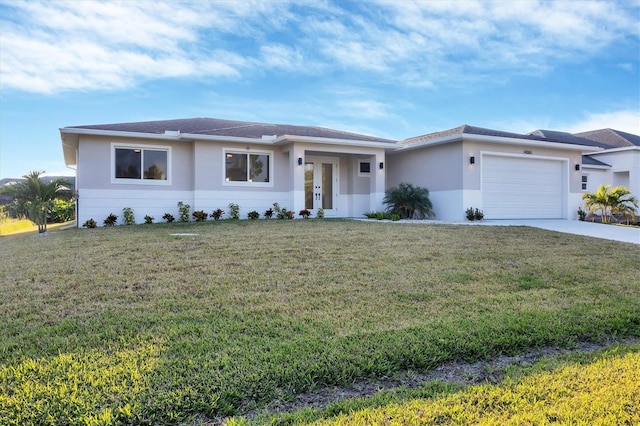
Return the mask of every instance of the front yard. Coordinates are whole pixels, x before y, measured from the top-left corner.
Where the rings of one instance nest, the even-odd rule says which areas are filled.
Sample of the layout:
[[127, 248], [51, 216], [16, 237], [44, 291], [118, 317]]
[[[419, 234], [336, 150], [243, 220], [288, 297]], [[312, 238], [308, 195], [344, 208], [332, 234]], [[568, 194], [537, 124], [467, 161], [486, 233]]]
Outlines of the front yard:
[[11, 235], [0, 240], [0, 325], [0, 417], [12, 424], [111, 424], [192, 423], [266, 408], [304, 392], [327, 386], [346, 386], [360, 379], [427, 371], [449, 361], [490, 359], [502, 354], [514, 355], [544, 346], [571, 347], [577, 343], [640, 336], [640, 247], [633, 245], [520, 227], [480, 227], [322, 220], [271, 221], [261, 220], [127, 226], [86, 230], [67, 230], [44, 237]]

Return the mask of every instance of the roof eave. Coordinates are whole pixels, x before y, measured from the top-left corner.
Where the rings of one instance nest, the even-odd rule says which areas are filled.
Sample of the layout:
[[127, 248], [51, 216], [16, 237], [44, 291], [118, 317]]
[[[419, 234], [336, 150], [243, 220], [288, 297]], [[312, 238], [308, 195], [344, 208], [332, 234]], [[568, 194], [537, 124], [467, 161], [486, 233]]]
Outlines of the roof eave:
[[392, 148], [396, 149], [397, 143], [393, 142], [384, 142], [350, 139], [330, 138], [306, 136], [288, 135], [282, 135], [273, 142], [276, 145], [284, 145], [297, 142], [306, 143], [319, 143], [331, 145], [344, 145], [374, 148], [382, 148], [387, 149]]
[[583, 152], [595, 152], [602, 151], [602, 148], [586, 145], [570, 144], [561, 142], [547, 141], [498, 136], [481, 135], [470, 133], [459, 133], [456, 134], [403, 146], [398, 150], [407, 150], [414, 149], [426, 146], [431, 146], [467, 140], [472, 141], [485, 142], [503, 144], [510, 144], [533, 147], [561, 148], [567, 150], [573, 150]]

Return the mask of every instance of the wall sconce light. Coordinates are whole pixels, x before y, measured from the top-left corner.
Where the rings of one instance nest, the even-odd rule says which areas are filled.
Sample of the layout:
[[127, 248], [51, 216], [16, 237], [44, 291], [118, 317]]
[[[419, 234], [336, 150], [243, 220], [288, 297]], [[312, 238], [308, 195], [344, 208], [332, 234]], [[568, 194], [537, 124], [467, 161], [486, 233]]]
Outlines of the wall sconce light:
[[475, 164], [475, 156], [470, 156], [469, 160], [470, 164]]
[[578, 171], [580, 170], [580, 164], [575, 164], [575, 170]]
[[380, 170], [384, 169], [384, 163], [382, 162], [379, 163], [379, 168]]
[[303, 159], [302, 157], [298, 157], [298, 165], [302, 165], [303, 163]]

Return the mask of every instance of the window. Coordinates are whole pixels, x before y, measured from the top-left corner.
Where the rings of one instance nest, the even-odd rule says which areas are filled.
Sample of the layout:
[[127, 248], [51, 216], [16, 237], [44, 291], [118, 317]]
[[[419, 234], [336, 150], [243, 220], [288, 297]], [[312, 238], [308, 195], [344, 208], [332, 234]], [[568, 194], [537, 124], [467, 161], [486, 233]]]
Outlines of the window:
[[146, 147], [144, 148], [131, 146], [113, 145], [113, 164], [112, 166], [114, 182], [125, 183], [156, 183], [165, 184], [169, 183], [168, 177], [170, 150], [166, 147]]
[[255, 151], [247, 152], [237, 152], [226, 150], [224, 151], [225, 161], [225, 183], [229, 183], [253, 185], [272, 185], [272, 173], [271, 169], [272, 153], [268, 152]]
[[371, 163], [368, 161], [363, 160], [359, 160], [359, 163], [358, 176], [365, 177], [366, 177], [370, 176], [371, 172]]
[[588, 175], [582, 175], [582, 191], [587, 191], [588, 181]]

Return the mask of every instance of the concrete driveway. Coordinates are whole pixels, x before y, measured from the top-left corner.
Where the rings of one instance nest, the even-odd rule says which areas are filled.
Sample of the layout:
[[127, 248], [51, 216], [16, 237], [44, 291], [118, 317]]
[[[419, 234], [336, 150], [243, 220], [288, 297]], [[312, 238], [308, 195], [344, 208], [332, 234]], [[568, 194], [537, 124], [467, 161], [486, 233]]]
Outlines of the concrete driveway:
[[487, 220], [474, 223], [492, 226], [529, 226], [554, 231], [566, 233], [624, 242], [636, 244], [640, 244], [640, 228], [600, 224], [586, 221], [553, 219], [542, 219], [538, 220]]

